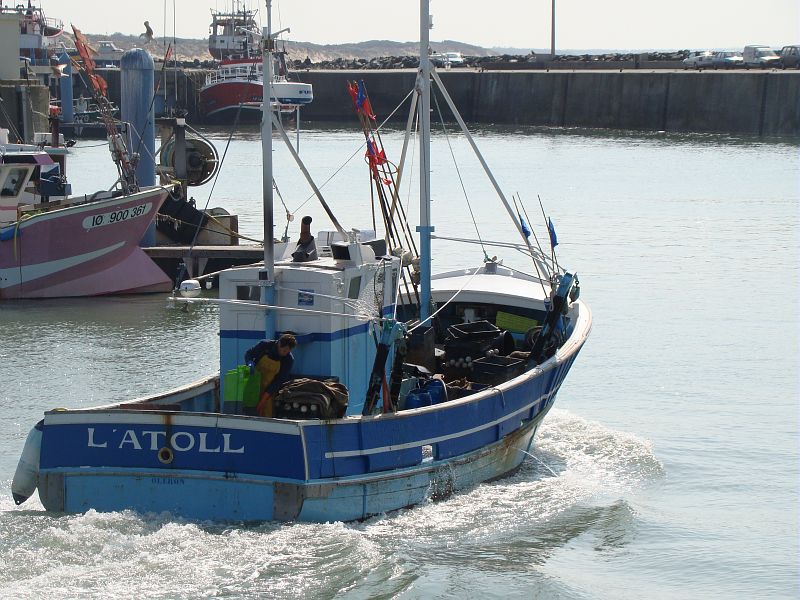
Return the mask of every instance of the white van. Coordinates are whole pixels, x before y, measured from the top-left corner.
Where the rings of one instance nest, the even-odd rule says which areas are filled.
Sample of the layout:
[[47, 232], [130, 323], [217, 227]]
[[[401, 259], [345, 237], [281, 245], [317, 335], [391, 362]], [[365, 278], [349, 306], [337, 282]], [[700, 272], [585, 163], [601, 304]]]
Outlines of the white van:
[[757, 45], [744, 46], [743, 59], [743, 63], [746, 68], [753, 66], [755, 67], [768, 68], [780, 66], [780, 58], [777, 53], [767, 46]]

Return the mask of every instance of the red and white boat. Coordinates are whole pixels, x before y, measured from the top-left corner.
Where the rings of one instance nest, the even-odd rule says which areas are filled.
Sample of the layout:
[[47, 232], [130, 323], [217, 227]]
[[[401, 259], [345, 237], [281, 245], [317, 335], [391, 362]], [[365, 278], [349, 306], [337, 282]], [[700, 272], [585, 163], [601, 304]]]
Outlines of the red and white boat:
[[138, 245], [170, 190], [162, 186], [144, 187], [133, 193], [124, 194], [120, 191], [102, 192], [84, 196], [69, 196], [70, 189], [64, 178], [64, 162], [62, 156], [53, 157], [38, 147], [7, 143], [7, 131], [0, 129], [0, 299], [67, 297], [169, 291], [172, 286], [170, 279], [144, 252]]
[[[200, 91], [201, 111], [207, 121], [230, 121], [238, 113], [240, 121], [257, 121], [261, 119], [264, 74], [259, 42], [262, 35], [255, 20], [256, 11], [249, 10], [238, 1], [230, 12], [212, 11], [209, 40], [209, 50], [213, 57], [222, 61], [218, 69], [207, 76], [205, 84]], [[276, 51], [272, 54], [274, 62], [271, 84], [271, 103], [280, 105], [282, 110], [291, 111], [313, 101], [313, 90], [311, 84], [287, 80], [285, 53]]]

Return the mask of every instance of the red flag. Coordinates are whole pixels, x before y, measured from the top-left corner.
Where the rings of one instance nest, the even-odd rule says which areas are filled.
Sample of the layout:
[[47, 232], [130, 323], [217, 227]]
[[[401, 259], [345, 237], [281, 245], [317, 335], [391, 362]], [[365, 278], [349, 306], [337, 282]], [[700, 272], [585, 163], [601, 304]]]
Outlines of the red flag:
[[358, 94], [358, 88], [355, 82], [347, 82], [347, 88], [352, 100], [357, 112], [358, 110], [357, 98]]
[[84, 35], [73, 24], [72, 27], [75, 38], [75, 44], [79, 54], [84, 63], [86, 70], [90, 72], [94, 70], [96, 66], [88, 49], [88, 41]]
[[369, 118], [375, 122], [376, 119], [370, 103], [363, 80], [358, 83], [356, 99], [355, 99], [357, 107]]
[[90, 74], [89, 76], [95, 89], [102, 95], [105, 96], [107, 95], [107, 83], [101, 76], [94, 74]]

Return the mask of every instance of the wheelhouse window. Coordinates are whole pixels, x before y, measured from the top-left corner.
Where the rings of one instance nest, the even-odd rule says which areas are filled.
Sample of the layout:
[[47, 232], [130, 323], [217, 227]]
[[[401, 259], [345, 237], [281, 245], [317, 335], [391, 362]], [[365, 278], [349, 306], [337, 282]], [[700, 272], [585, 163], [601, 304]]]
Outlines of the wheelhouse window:
[[349, 285], [348, 294], [348, 298], [353, 299], [358, 299], [360, 292], [361, 280], [361, 276], [357, 276], [352, 278]]
[[256, 302], [260, 300], [260, 290], [259, 286], [241, 285], [237, 285], [236, 288], [237, 300], [250, 301], [256, 301]]
[[2, 188], [0, 188], [0, 196], [7, 197], [16, 197], [20, 192], [24, 184], [27, 177], [27, 169], [23, 168], [15, 168], [10, 169], [5, 179], [2, 183]]

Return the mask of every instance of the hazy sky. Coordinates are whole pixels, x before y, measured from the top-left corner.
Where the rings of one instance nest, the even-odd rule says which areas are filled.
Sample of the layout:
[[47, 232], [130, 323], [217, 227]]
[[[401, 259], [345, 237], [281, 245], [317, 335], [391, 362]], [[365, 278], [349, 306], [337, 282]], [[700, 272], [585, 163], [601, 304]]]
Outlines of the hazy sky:
[[[776, 46], [800, 42], [800, 0], [557, 0], [556, 48], [583, 49], [597, 48], [620, 49], [690, 49], [736, 47], [754, 43]], [[326, 44], [382, 39], [409, 41], [418, 39], [418, 0], [273, 0], [273, 18], [280, 27], [291, 26], [289, 39]], [[550, 0], [431, 0], [434, 24], [430, 39], [437, 41], [448, 39], [489, 47], [550, 48]], [[177, 37], [207, 37], [211, 9], [221, 9], [231, 5], [230, 0], [71, 0], [67, 1], [41, 0], [46, 14], [74, 24], [87, 33], [141, 33], [143, 20], [148, 20], [159, 37], [165, 29], [172, 36], [174, 6]], [[263, 0], [257, 3], [250, 0], [247, 5], [259, 7], [259, 17], [265, 12]]]

